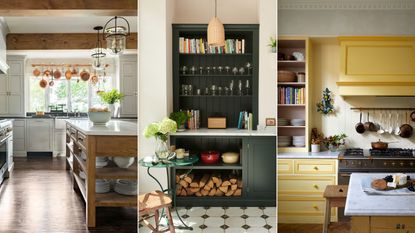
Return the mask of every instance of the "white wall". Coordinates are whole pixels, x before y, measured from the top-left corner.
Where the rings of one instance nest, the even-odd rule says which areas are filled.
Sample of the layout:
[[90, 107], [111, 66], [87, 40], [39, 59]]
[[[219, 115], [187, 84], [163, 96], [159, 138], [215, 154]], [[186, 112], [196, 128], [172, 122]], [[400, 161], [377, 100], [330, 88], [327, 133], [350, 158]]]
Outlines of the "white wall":
[[[357, 147], [369, 149], [371, 145], [370, 142], [376, 141], [380, 139], [384, 141], [398, 141], [398, 143], [390, 144], [391, 147], [415, 148], [415, 138], [409, 139], [404, 139], [398, 136], [392, 136], [387, 134], [381, 135], [376, 133], [368, 132], [361, 134], [356, 133], [355, 126], [359, 119], [359, 112], [350, 110], [350, 107], [415, 107], [415, 103], [411, 97], [348, 97], [345, 99], [337, 95], [338, 91], [336, 84], [340, 70], [340, 47], [336, 40], [326, 40], [322, 43], [314, 43], [313, 52], [313, 63], [314, 69], [313, 78], [314, 82], [313, 97], [311, 101], [313, 116], [313, 125], [323, 132], [325, 136], [342, 133], [346, 133], [348, 136], [347, 142], [349, 147]], [[330, 116], [324, 116], [316, 112], [315, 103], [321, 100], [322, 92], [327, 86], [334, 94], [334, 103], [336, 111], [336, 115]], [[371, 121], [378, 122], [379, 118], [379, 112], [375, 113], [369, 111]], [[404, 112], [401, 112], [401, 119], [404, 120]], [[363, 118], [364, 123], [366, 120], [366, 112]], [[415, 127], [415, 123], [411, 122], [411, 126]], [[395, 127], [402, 123], [399, 122]]]
[[[174, 2], [168, 1], [140, 0], [139, 5], [139, 13], [140, 17], [139, 24], [139, 103], [139, 154], [141, 158], [147, 155], [152, 155], [154, 151], [154, 139], [146, 139], [142, 133], [145, 127], [152, 122], [159, 120], [168, 115], [171, 109], [171, 41], [171, 18], [173, 14]], [[140, 185], [139, 189], [141, 193], [160, 189], [152, 179], [147, 174], [145, 169], [141, 167], [139, 170]], [[166, 188], [167, 183], [164, 169], [153, 169], [152, 172], [163, 184]]]
[[[217, 16], [224, 24], [242, 24], [259, 23], [259, 0], [217, 0]], [[215, 0], [175, 0], [174, 23], [192, 23], [207, 24], [214, 15], [215, 13]]]

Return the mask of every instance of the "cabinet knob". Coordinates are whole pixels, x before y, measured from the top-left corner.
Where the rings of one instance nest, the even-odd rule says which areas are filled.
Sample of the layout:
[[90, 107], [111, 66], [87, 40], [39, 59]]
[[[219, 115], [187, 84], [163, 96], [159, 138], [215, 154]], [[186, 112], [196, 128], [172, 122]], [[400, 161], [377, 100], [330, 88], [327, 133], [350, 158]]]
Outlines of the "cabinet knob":
[[392, 162], [392, 166], [395, 166], [395, 162]]
[[318, 170], [320, 169], [316, 166], [315, 165], [313, 169], [317, 171]]
[[317, 205], [313, 205], [313, 207], [316, 211], [317, 210], [319, 209]]
[[401, 225], [400, 224], [396, 224], [396, 229], [401, 229]]
[[316, 184], [313, 184], [313, 186], [316, 190], [317, 189], [320, 187]]

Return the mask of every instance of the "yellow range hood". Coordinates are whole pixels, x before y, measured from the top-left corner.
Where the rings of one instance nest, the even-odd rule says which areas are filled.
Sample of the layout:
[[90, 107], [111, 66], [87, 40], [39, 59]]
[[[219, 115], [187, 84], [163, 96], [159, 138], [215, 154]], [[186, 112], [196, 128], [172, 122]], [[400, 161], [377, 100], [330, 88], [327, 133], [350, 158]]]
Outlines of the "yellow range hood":
[[341, 70], [339, 80], [337, 83], [339, 95], [344, 96], [415, 96], [415, 37], [384, 37], [378, 36], [376, 37], [339, 37], [341, 49]]

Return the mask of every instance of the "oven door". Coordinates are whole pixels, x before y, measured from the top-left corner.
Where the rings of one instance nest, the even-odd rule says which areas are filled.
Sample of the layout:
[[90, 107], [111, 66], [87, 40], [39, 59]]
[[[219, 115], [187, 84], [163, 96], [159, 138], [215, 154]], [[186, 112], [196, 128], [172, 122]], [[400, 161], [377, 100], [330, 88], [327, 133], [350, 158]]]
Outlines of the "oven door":
[[2, 176], [4, 172], [2, 172], [2, 171], [5, 165], [7, 168], [8, 151], [8, 140], [6, 139], [4, 139], [0, 141], [0, 173]]

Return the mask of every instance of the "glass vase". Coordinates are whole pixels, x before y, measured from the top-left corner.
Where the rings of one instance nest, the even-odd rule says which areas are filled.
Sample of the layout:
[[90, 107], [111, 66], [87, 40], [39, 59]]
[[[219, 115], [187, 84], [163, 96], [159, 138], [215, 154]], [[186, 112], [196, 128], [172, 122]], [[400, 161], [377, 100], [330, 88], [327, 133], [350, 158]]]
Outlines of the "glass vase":
[[159, 139], [157, 139], [156, 142], [155, 150], [155, 154], [158, 159], [158, 160], [163, 161], [169, 160], [173, 158], [173, 153], [171, 153], [168, 144], [166, 139], [166, 141]]

